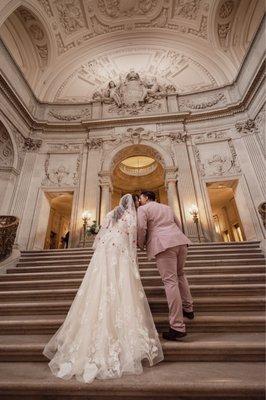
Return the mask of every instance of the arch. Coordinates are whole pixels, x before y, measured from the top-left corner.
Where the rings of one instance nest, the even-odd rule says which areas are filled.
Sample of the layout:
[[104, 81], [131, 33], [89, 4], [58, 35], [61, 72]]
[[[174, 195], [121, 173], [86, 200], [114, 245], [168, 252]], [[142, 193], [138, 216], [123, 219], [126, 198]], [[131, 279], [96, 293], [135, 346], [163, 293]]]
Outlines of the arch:
[[[129, 150], [133, 148], [140, 150], [138, 155], [146, 155], [148, 149], [151, 150], [148, 155], [152, 155], [156, 161], [157, 161], [166, 169], [174, 167], [174, 162], [172, 158], [165, 149], [155, 143], [151, 142], [147, 140], [144, 140], [136, 144], [132, 143], [125, 143], [120, 145], [116, 147], [110, 152], [108, 157], [105, 157], [102, 166], [101, 173], [112, 173], [116, 165], [125, 158], [128, 157]], [[141, 149], [143, 151], [141, 154]]]
[[[31, 0], [14, 0], [8, 2], [0, 8], [0, 27], [11, 18], [18, 18], [16, 14], [19, 10], [21, 8], [29, 12], [34, 17], [33, 25], [28, 32], [27, 26], [24, 26], [25, 32], [27, 31], [28, 38], [24, 37], [21, 39], [23, 43], [30, 41], [32, 46], [35, 48], [36, 56], [39, 62], [39, 68], [35, 67], [34, 62], [36, 65], [36, 60], [27, 60], [26, 64], [30, 69], [28, 72], [29, 83], [33, 86], [37, 85], [40, 80], [40, 74], [43, 74], [44, 69], [48, 68], [50, 64], [52, 64], [56, 56], [56, 49], [54, 45], [54, 36], [51, 25], [47, 19], [40, 4]], [[27, 50], [24, 45], [24, 51], [27, 57], [29, 57]], [[12, 33], [15, 37], [20, 35], [19, 33], [13, 32]], [[40, 33], [43, 33], [43, 39], [41, 38]], [[39, 26], [39, 31], [35, 29]], [[12, 24], [15, 26], [18, 24]], [[24, 60], [25, 62], [25, 55]]]
[[[203, 43], [198, 43], [196, 45], [185, 37], [178, 36], [172, 33], [166, 32], [162, 35], [162, 32], [153, 32], [152, 38], [149, 34], [145, 36], [143, 33], [135, 32], [132, 36], [130, 44], [133, 47], [143, 45], [143, 42], [151, 48], [157, 49], [162, 48], [174, 51], [181, 51], [185, 56], [190, 57], [193, 53], [193, 60], [203, 66], [215, 79], [218, 86], [223, 86], [225, 82], [230, 83], [234, 80], [237, 71], [235, 66], [231, 59], [219, 49], [215, 49], [216, 58], [210, 54], [210, 47]], [[111, 36], [107, 33], [103, 42], [101, 35], [90, 41], [90, 47], [89, 52], [86, 43], [73, 50], [70, 58], [68, 54], [62, 55], [55, 69], [46, 71], [44, 75], [45, 85], [38, 85], [38, 96], [44, 101], [53, 101], [59, 88], [68, 80], [83, 63], [91, 59], [96, 59], [100, 56], [108, 53], [115, 42], [114, 50], [118, 50], [128, 45], [128, 39], [121, 32]]]

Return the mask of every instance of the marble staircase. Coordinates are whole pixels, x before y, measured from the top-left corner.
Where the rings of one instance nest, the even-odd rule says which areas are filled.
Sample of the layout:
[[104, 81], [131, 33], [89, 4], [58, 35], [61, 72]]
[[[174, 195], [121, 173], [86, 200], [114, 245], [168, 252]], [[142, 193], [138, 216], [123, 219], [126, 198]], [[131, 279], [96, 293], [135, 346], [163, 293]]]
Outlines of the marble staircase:
[[[118, 380], [102, 382], [98, 380], [91, 385], [82, 384], [74, 380], [65, 382], [52, 376], [47, 365], [47, 360], [42, 354], [42, 349], [51, 336], [62, 323], [81, 282], [93, 252], [91, 248], [79, 249], [32, 251], [23, 251], [18, 265], [0, 276], [0, 391], [2, 400], [25, 399], [118, 399], [212, 399], [264, 399], [265, 319], [265, 259], [258, 242], [237, 242], [235, 243], [214, 243], [194, 244], [190, 246], [185, 268], [195, 303], [196, 318], [192, 321], [186, 320], [188, 336], [178, 342], [162, 341], [165, 358], [164, 362], [153, 368], [145, 367], [143, 375], [137, 376], [128, 376]], [[168, 326], [168, 309], [162, 282], [154, 261], [148, 261], [145, 252], [138, 252], [140, 273], [158, 331], [166, 330]]]

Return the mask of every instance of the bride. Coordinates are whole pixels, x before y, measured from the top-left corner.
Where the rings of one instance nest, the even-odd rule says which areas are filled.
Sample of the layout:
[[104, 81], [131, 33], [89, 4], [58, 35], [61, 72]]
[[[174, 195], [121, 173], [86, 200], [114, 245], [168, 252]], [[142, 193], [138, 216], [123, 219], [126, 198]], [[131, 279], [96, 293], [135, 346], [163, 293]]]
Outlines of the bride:
[[147, 358], [151, 366], [163, 360], [163, 354], [160, 342], [140, 278], [137, 262], [137, 251], [136, 242], [137, 228], [135, 203], [131, 194], [127, 194], [121, 198], [120, 205], [106, 215], [103, 225], [95, 239], [93, 246], [95, 250], [82, 282], [66, 317], [65, 321], [45, 346], [43, 354], [51, 360], [48, 365], [54, 375], [67, 380], [74, 376], [80, 381], [89, 383], [96, 379], [107, 379], [120, 377], [124, 374], [139, 374], [143, 371], [142, 360]]

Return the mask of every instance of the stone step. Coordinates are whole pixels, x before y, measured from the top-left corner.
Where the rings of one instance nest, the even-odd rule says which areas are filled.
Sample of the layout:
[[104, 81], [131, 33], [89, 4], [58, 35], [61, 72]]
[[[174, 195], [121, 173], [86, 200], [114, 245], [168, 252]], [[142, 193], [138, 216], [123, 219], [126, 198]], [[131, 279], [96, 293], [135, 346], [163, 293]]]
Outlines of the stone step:
[[[266, 319], [265, 316], [239, 312], [235, 315], [231, 315], [228, 313], [210, 315], [209, 311], [207, 315], [198, 313], [194, 320], [186, 320], [187, 333], [194, 332], [198, 333], [203, 332], [264, 332]], [[45, 334], [54, 334], [64, 321], [64, 316], [60, 315], [55, 315], [51, 316], [47, 315], [35, 315], [33, 316], [0, 316], [0, 335], [18, 334], [22, 335]], [[168, 314], [154, 314], [154, 320], [158, 333], [168, 329], [169, 324], [168, 319]]]
[[264, 383], [264, 370], [262, 362], [218, 362], [214, 364], [207, 362], [195, 362], [191, 363], [185, 362], [163, 362], [151, 368], [145, 366], [142, 375], [133, 375], [125, 376], [120, 379], [96, 380], [91, 384], [83, 384], [74, 379], [64, 381], [53, 376], [47, 364], [42, 362], [6, 362], [0, 363], [0, 384], [1, 400], [101, 400], [105, 399], [122, 400], [197, 400], [264, 400], [265, 396]]
[[[187, 267], [207, 266], [230, 265], [228, 266], [239, 265], [265, 265], [265, 261], [264, 258], [251, 258], [246, 259], [220, 259], [214, 260], [216, 259], [208, 260], [195, 260], [187, 261], [185, 265]], [[34, 268], [38, 269], [42, 267], [48, 268], [49, 267], [55, 267], [59, 268], [60, 266], [64, 268], [69, 266], [74, 265], [81, 267], [81, 266], [85, 267], [89, 265], [89, 260], [83, 260], [79, 262], [66, 262], [68, 263], [60, 262], [56, 262], [54, 261], [38, 263], [39, 262], [33, 263], [19, 263], [16, 267], [24, 270], [26, 268]], [[140, 262], [138, 267], [155, 265], [155, 261]]]
[[[243, 296], [226, 296], [193, 297], [195, 312], [203, 312], [207, 310], [211, 312], [246, 311], [264, 311], [265, 309], [266, 301], [265, 296]], [[29, 302], [22, 302], [0, 303], [0, 315], [37, 315], [46, 314], [50, 315], [55, 314], [66, 314], [68, 311], [72, 303], [70, 300], [54, 300], [48, 301], [37, 300]], [[166, 298], [161, 298], [149, 296], [148, 299], [151, 310], [154, 313], [168, 313], [168, 306]]]
[[[36, 271], [36, 268], [30, 268], [29, 272], [24, 272], [19, 268], [11, 268], [7, 270], [7, 274], [0, 274], [0, 282], [17, 280], [15, 281], [32, 280], [68, 278], [72, 279], [84, 277], [87, 267], [85, 266], [71, 266], [69, 267], [60, 267], [56, 268], [52, 267], [52, 272], [49, 272], [47, 268], [41, 267], [41, 272]], [[264, 274], [266, 270], [264, 265], [255, 265], [249, 266], [246, 265], [242, 266], [213, 266], [207, 267], [203, 266], [199, 267], [184, 267], [187, 276], [195, 274], [220, 274], [220, 275], [232, 273], [233, 274], [247, 274], [251, 275], [260, 273]], [[155, 263], [152, 263], [145, 267], [140, 267], [140, 272], [141, 276], [149, 276], [160, 275]]]
[[[51, 265], [64, 264], [75, 264], [79, 263], [84, 264], [88, 264], [92, 257], [93, 256], [73, 256], [68, 258], [59, 256], [53, 256], [51, 257], [41, 257], [36, 259], [28, 258], [21, 258], [17, 265], [19, 266], [31, 266], [38, 265], [36, 266], [46, 265], [53, 264]], [[261, 259], [265, 261], [264, 254], [259, 252], [255, 253], [254, 252], [246, 254], [244, 253], [221, 254], [215, 258], [216, 261], [223, 259], [228, 259], [232, 260], [237, 259], [237, 260], [242, 259]], [[208, 261], [214, 259], [214, 256], [215, 255], [203, 253], [202, 255], [188, 255], [187, 260], [188, 264], [191, 261]], [[149, 260], [146, 256], [138, 257], [138, 262], [144, 262]]]
[[[260, 241], [244, 241], [240, 242], [200, 242], [202, 243], [196, 242], [190, 245], [189, 246], [190, 249], [196, 249], [215, 248], [219, 247], [217, 248], [246, 247], [260, 247]], [[53, 249], [31, 250], [22, 250], [21, 253], [23, 254], [25, 253], [30, 254], [43, 253], [47, 253], [52, 252], [50, 253], [72, 252], [79, 252], [92, 250], [92, 245], [89, 246], [64, 249]]]
[[[27, 290], [32, 289], [67, 288], [79, 288], [82, 281], [82, 278], [70, 279], [63, 279], [62, 278], [58, 279], [34, 280], [22, 281], [0, 282], [0, 291]], [[215, 274], [209, 275], [204, 274], [200, 275], [188, 275], [188, 280], [190, 284], [220, 284], [249, 283], [265, 283], [265, 274]], [[147, 285], [151, 286], [155, 285], [162, 285], [162, 280], [159, 274], [152, 276], [143, 276], [141, 277], [143, 285]]]
[[[207, 333], [192, 333], [178, 342], [171, 342], [161, 339], [162, 346], [164, 354], [164, 362], [171, 361], [171, 362], [194, 361], [200, 362], [209, 361], [218, 361], [231, 362], [238, 361], [255, 362], [263, 362], [265, 358], [265, 354], [264, 333], [218, 333], [213, 334]], [[0, 362], [30, 362], [34, 361], [41, 362], [47, 362], [47, 358], [42, 353], [45, 345], [51, 337], [51, 335], [10, 335], [6, 336], [2, 335], [0, 338]]]
[[[30, 253], [24, 252], [21, 256], [20, 261], [32, 260], [38, 260], [54, 258], [54, 259], [59, 258], [69, 259], [77, 257], [79, 258], [92, 256], [94, 252], [93, 250], [86, 250], [88, 251], [72, 252], [50, 253], [44, 251], [41, 253]], [[240, 253], [243, 254], [255, 253], [262, 254], [262, 250], [260, 248], [248, 247], [243, 248], [239, 247], [235, 247], [229, 249], [225, 248], [217, 249], [194, 249], [188, 248], [188, 255], [206, 255], [204, 254], [211, 255], [219, 255]], [[138, 252], [138, 257], [146, 257], [146, 252]]]
[[[254, 295], [261, 295], [265, 294], [265, 284], [222, 284], [220, 285], [190, 285], [192, 296], [208, 295], [219, 296], [225, 295], [234, 296], [245, 295], [249, 296]], [[21, 301], [26, 301], [40, 299], [45, 299], [49, 300], [54, 299], [73, 299], [77, 293], [77, 289], [52, 289], [43, 290], [28, 290], [0, 291], [0, 302]], [[144, 288], [147, 296], [165, 296], [164, 286], [160, 286], [145, 286]]]

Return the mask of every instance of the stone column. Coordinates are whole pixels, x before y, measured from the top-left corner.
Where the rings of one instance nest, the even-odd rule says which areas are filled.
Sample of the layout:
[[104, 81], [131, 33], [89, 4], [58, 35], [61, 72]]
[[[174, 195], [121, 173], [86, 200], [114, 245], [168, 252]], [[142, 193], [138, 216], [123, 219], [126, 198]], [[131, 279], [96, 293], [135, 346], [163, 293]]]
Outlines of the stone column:
[[165, 183], [167, 191], [168, 199], [168, 203], [169, 205], [173, 210], [175, 214], [182, 224], [182, 221], [179, 202], [177, 188], [177, 169], [176, 167], [172, 167], [170, 168], [166, 168], [165, 173]]
[[110, 174], [109, 172], [99, 173], [100, 186], [101, 188], [101, 196], [100, 217], [100, 223], [102, 223], [104, 218], [109, 211], [110, 211], [111, 201], [112, 184]]

